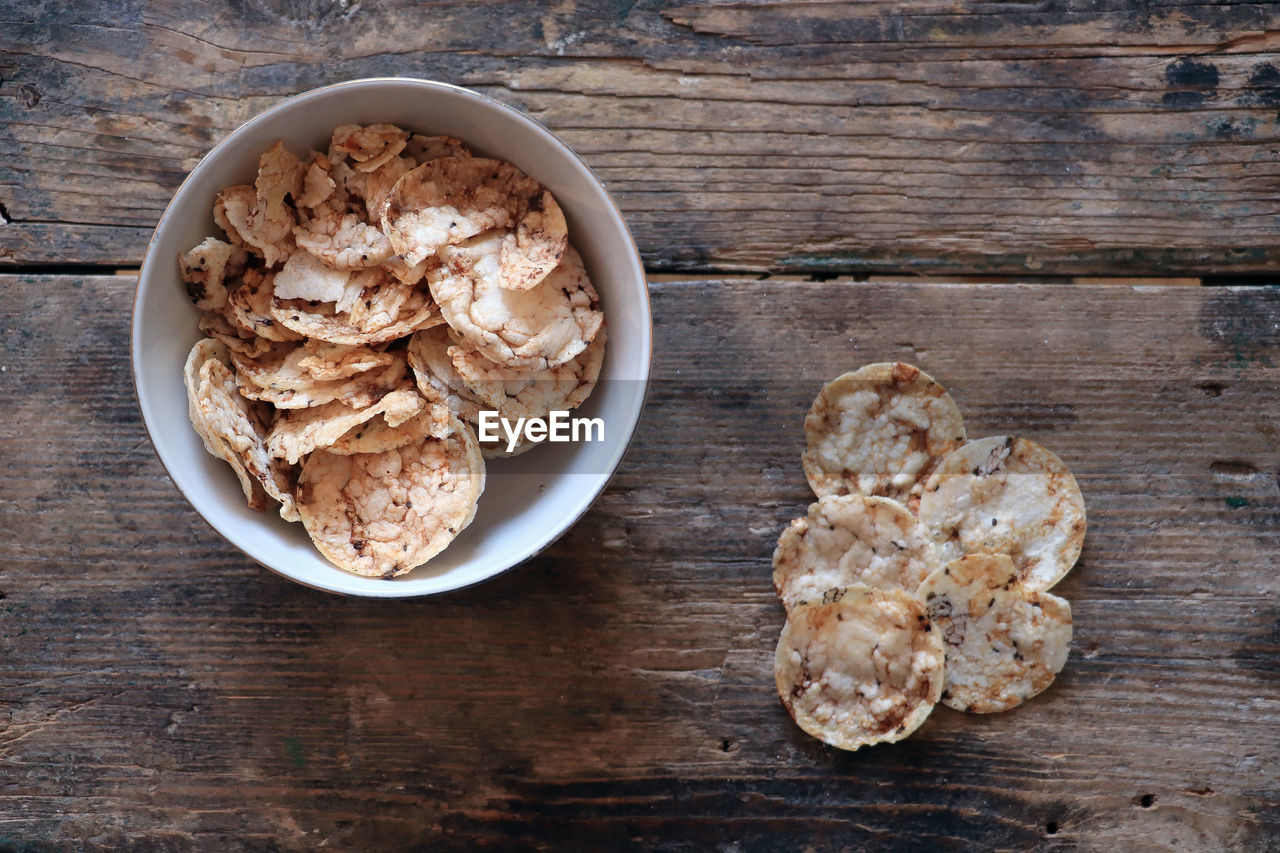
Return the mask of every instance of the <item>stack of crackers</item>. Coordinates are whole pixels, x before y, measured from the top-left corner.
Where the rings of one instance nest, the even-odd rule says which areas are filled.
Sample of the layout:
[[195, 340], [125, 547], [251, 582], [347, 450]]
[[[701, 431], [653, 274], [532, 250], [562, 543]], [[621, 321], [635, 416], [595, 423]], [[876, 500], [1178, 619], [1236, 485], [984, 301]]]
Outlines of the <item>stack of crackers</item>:
[[483, 447], [473, 429], [484, 410], [505, 419], [538, 418], [582, 404], [597, 383], [605, 344], [604, 318], [581, 258], [569, 241], [566, 219], [551, 192], [507, 162], [475, 156], [456, 138], [416, 135], [391, 124], [337, 127], [326, 150], [297, 157], [278, 142], [261, 156], [255, 183], [225, 188], [217, 197], [212, 213], [225, 238], [210, 237], [179, 257], [179, 269], [206, 336], [192, 348], [184, 371], [191, 419], [207, 450], [233, 467], [250, 506], [262, 511], [274, 500], [283, 519], [302, 522], [319, 551], [337, 567], [360, 575], [388, 578], [404, 574], [440, 553], [472, 521], [485, 481], [485, 457], [522, 452], [533, 445]]
[[939, 701], [957, 710], [984, 713], [1009, 709], [1046, 689], [1065, 664], [1073, 629], [1069, 602], [1048, 592], [1077, 562], [1086, 529], [1084, 500], [1074, 478], [1058, 457], [1034, 442], [1006, 435], [968, 441], [962, 416], [946, 390], [921, 370], [905, 363], [876, 363], [839, 377], [823, 387], [806, 418], [805, 475], [819, 499], [781, 534], [773, 558], [775, 589], [788, 615], [775, 654], [775, 681], [782, 702], [802, 730], [836, 747], [853, 750], [869, 744], [898, 741], [917, 729]]

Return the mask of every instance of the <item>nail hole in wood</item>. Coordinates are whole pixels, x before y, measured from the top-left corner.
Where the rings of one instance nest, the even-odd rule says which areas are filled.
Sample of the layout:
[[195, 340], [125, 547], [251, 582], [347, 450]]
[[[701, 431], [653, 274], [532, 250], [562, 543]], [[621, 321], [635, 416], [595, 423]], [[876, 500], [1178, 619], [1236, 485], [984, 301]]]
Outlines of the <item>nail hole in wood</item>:
[[1220, 397], [1226, 386], [1221, 383], [1213, 382], [1205, 382], [1197, 384], [1207, 397]]
[[1057, 834], [1058, 830], [1058, 825], [1056, 821], [1050, 821], [1045, 825], [1045, 830], [1048, 835], [1053, 835]]
[[1139, 798], [1139, 803], [1142, 808], [1151, 808], [1156, 800], [1155, 796], [1151, 794], [1144, 794]]

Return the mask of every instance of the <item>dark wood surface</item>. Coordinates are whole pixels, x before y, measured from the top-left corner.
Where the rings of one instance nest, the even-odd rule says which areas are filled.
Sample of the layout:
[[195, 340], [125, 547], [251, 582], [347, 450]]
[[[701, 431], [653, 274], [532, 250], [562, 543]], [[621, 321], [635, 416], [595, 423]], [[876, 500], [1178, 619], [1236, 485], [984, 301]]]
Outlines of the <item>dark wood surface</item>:
[[[1268, 289], [991, 286], [713, 281], [654, 284], [657, 360], [649, 405], [623, 466], [596, 506], [546, 554], [482, 586], [430, 600], [387, 602], [346, 599], [302, 588], [248, 562], [202, 523], [166, 478], [149, 445], [133, 400], [126, 349], [131, 277], [0, 277], [0, 397], [6, 401], [0, 547], [0, 846], [201, 847], [207, 849], [499, 848], [892, 849], [1261, 850], [1280, 846], [1280, 564], [1280, 409], [1280, 293]], [[975, 436], [1012, 431], [1044, 443], [1070, 464], [1087, 498], [1090, 530], [1080, 565], [1055, 589], [1074, 604], [1072, 657], [1053, 688], [1012, 713], [975, 717], [940, 708], [909, 741], [847, 754], [821, 746], [791, 724], [774, 693], [770, 657], [784, 617], [770, 587], [770, 553], [779, 530], [811, 500], [799, 466], [804, 411], [824, 379], [869, 359], [910, 358], [949, 385]]]
[[1113, 274], [1271, 272], [1280, 258], [1280, 169], [1276, 163], [1280, 78], [1280, 11], [1271, 3], [1100, 0], [1051, 2], [670, 3], [646, 2], [419, 3], [312, 0], [14, 2], [0, 4], [0, 205], [10, 224], [0, 227], [0, 263], [135, 265], [158, 216], [184, 175], [210, 147], [250, 116], [285, 97], [328, 83], [365, 76], [419, 76], [471, 86], [524, 109], [563, 136], [597, 171], [626, 213], [650, 269], [666, 271], [775, 270]]
[[[1266, 287], [1135, 286], [1138, 281], [1271, 282], [1280, 254], [1280, 10], [1268, 3], [1149, 2], [527, 3], [130, 0], [0, 2], [0, 273], [0, 658], [0, 851], [60, 849], [338, 850], [462, 849], [1258, 851], [1280, 846], [1280, 292]], [[656, 362], [649, 402], [634, 443], [608, 490], [574, 529], [539, 558], [476, 588], [425, 601], [367, 602], [303, 589], [247, 561], [199, 519], [165, 476], [142, 428], [128, 371], [128, 323], [134, 276], [157, 217], [188, 170], [236, 125], [285, 96], [335, 81], [374, 75], [421, 76], [471, 86], [530, 112], [585, 156], [623, 208], [652, 277]], [[1056, 589], [1073, 602], [1076, 629], [1068, 667], [1046, 694], [1007, 714], [969, 717], [941, 707], [909, 741], [846, 754], [822, 746], [792, 725], [774, 694], [770, 658], [784, 616], [771, 591], [769, 558], [779, 530], [811, 500], [799, 466], [803, 414], [823, 381], [867, 361], [898, 358], [922, 365], [951, 389], [976, 436], [1011, 431], [1042, 442], [1069, 463], [1085, 493], [1091, 527], [1079, 567]], [[1124, 277], [1130, 285], [1052, 284]]]

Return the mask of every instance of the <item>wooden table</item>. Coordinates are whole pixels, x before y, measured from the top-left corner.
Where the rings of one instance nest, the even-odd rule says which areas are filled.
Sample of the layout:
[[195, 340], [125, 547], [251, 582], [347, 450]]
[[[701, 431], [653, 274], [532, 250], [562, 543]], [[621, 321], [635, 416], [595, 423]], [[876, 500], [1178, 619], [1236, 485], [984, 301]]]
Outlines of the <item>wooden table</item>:
[[[439, 4], [250, 0], [212, 9], [192, 0], [0, 6], [0, 385], [0, 455], [0, 849], [478, 849], [482, 848], [1266, 850], [1280, 847], [1280, 293], [1267, 287], [1280, 260], [1280, 15], [1270, 4], [1130, 3], [617, 3]], [[142, 429], [130, 381], [126, 341], [134, 275], [155, 220], [182, 177], [211, 145], [262, 107], [314, 85], [371, 75], [416, 75], [472, 86], [524, 109], [562, 135], [598, 172], [628, 216], [652, 276], [657, 358], [649, 403], [632, 449], [596, 507], [544, 555], [480, 587], [434, 599], [388, 603], [339, 598], [294, 585], [248, 562], [196, 517], [165, 476]], [[940, 708], [909, 741], [848, 754], [826, 748], [791, 725], [773, 690], [770, 658], [784, 616], [771, 591], [769, 557], [779, 530], [811, 500], [798, 464], [803, 414], [822, 381], [863, 362], [892, 358], [920, 363], [951, 389], [976, 435], [1014, 432], [1045, 443], [1071, 465], [1086, 495], [1091, 527], [1081, 563], [1057, 589], [1074, 603], [1072, 659], [1049, 692], [1010, 713], [978, 718]]]

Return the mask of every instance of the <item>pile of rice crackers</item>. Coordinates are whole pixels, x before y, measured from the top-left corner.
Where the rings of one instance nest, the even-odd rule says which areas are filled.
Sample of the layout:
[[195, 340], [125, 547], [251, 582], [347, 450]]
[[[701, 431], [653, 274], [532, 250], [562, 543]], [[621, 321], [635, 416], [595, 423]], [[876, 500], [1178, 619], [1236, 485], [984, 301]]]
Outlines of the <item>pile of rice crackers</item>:
[[1074, 565], [1081, 551], [1086, 529], [1084, 500], [1074, 478], [1058, 457], [1034, 442], [1006, 435], [968, 441], [962, 416], [945, 388], [917, 368], [903, 363], [875, 363], [825, 384], [805, 420], [804, 472], [818, 500], [781, 534], [773, 559], [775, 589], [788, 614], [775, 652], [775, 683], [784, 706], [805, 733], [846, 750], [903, 739], [919, 727], [939, 701], [956, 710], [983, 713], [1008, 710], [1046, 689], [1065, 664], [1073, 630], [1070, 603], [1048, 592]]
[[301, 521], [319, 551], [337, 567], [360, 575], [389, 578], [409, 572], [441, 552], [472, 521], [485, 481], [485, 456], [508, 455], [505, 445], [482, 447], [472, 427], [484, 410], [514, 421], [578, 407], [591, 393], [599, 376], [606, 338], [598, 296], [568, 236], [565, 218], [551, 192], [507, 162], [474, 156], [455, 138], [414, 134], [389, 124], [337, 127], [325, 153], [311, 151], [301, 160], [278, 142], [261, 156], [254, 184], [228, 187], [218, 194], [212, 213], [225, 238], [210, 237], [178, 258], [182, 279], [201, 316], [198, 327], [205, 336], [192, 348], [185, 369], [190, 418], [209, 453], [230, 463], [252, 508], [263, 511], [273, 499], [287, 521]]

